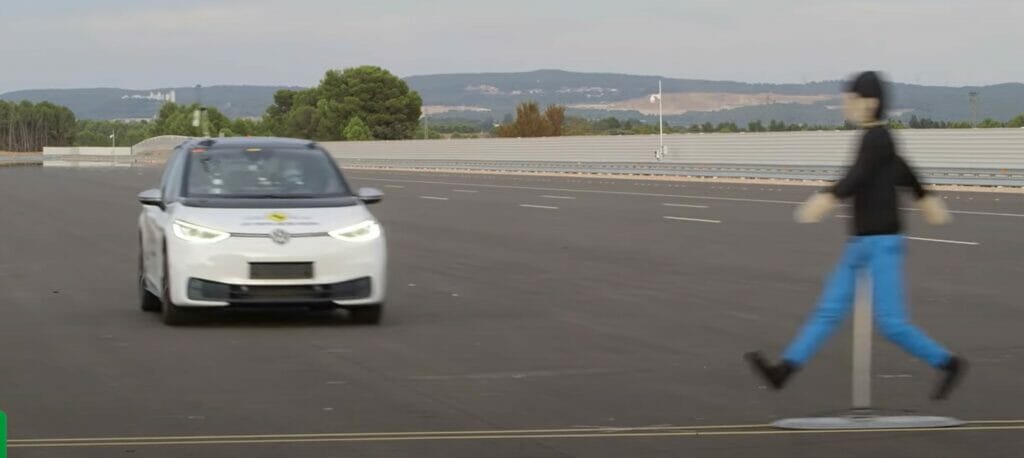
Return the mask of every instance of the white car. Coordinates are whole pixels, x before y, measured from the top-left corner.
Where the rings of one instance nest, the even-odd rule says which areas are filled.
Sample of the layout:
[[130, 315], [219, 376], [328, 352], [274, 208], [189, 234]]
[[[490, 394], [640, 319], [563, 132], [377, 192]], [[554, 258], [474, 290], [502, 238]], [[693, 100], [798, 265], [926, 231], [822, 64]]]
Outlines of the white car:
[[329, 154], [314, 143], [302, 140], [271, 138], [218, 138], [190, 140], [177, 147], [168, 160], [159, 189], [144, 190], [138, 197], [143, 206], [139, 221], [139, 290], [142, 310], [160, 311], [165, 324], [183, 324], [194, 310], [230, 307], [298, 306], [313, 309], [346, 308], [355, 322], [376, 324], [382, 316], [386, 285], [386, 244], [382, 227], [365, 206], [380, 201], [381, 191], [364, 187], [354, 194]]

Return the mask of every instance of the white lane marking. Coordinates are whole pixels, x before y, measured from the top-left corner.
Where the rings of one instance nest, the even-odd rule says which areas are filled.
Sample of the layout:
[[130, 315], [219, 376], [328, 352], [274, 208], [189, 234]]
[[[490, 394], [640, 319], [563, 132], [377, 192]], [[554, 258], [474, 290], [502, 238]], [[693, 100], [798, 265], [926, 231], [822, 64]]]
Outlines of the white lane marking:
[[691, 218], [680, 217], [666, 216], [662, 217], [667, 220], [684, 221], [701, 222], [718, 224], [722, 222], [718, 220], [703, 219]]
[[791, 201], [756, 199], [736, 198], [712, 196], [684, 195], [653, 193], [578, 189], [518, 186], [465, 183], [442, 182], [419, 180], [405, 180], [363, 177], [351, 177], [355, 179], [374, 181], [396, 181], [408, 183], [445, 185], [454, 186], [467, 186], [496, 189], [512, 189], [557, 192], [570, 192], [595, 194], [618, 195], [653, 197], [695, 199], [761, 203], [771, 203], [797, 205], [804, 203], [800, 201]]
[[709, 207], [705, 205], [682, 204], [674, 203], [663, 203], [662, 206], [675, 207], [696, 208], [705, 209]]
[[979, 242], [959, 241], [952, 240], [936, 239], [917, 237], [906, 237], [907, 239], [921, 241], [931, 242], [952, 244], [967, 245], [975, 246], [980, 244]]
[[853, 216], [851, 215], [835, 215], [836, 218], [853, 218]]
[[577, 197], [569, 196], [548, 195], [541, 195], [542, 198], [555, 199], [575, 200], [576, 198]]
[[559, 207], [551, 206], [538, 205], [524, 204], [519, 204], [519, 207], [544, 209], [555, 210], [559, 209]]
[[[599, 194], [636, 196], [691, 199], [759, 203], [768, 203], [792, 205], [801, 205], [803, 201], [795, 201], [760, 199], [735, 198], [715, 196], [683, 195], [618, 191], [576, 189], [497, 185], [466, 183], [441, 182], [421, 180], [409, 180], [363, 177], [351, 177], [354, 179], [372, 181], [386, 181], [425, 184], [431, 184], [455, 186], [467, 186], [498, 189], [513, 189], [556, 192], [569, 192]], [[959, 214], [990, 216], [1017, 217], [1024, 218], [1024, 214], [954, 210], [950, 210], [950, 213]], [[916, 208], [899, 208], [904, 211], [920, 211]], [[841, 207], [849, 207], [845, 204]]]
[[480, 191], [475, 190], [455, 189], [451, 190], [454, 192], [463, 193], [477, 193]]
[[384, 185], [385, 188], [405, 188], [405, 186], [399, 185], [395, 185], [387, 184], [389, 185]]
[[[960, 210], [950, 210], [950, 213], [957, 214], [977, 215], [988, 216], [1018, 217], [1024, 217], [1024, 214], [1003, 213], [995, 212], [968, 211]], [[902, 208], [899, 210], [910, 211], [920, 211], [920, 209], [914, 208]]]
[[426, 196], [419, 196], [421, 199], [434, 200], [446, 201], [450, 199], [446, 197]]

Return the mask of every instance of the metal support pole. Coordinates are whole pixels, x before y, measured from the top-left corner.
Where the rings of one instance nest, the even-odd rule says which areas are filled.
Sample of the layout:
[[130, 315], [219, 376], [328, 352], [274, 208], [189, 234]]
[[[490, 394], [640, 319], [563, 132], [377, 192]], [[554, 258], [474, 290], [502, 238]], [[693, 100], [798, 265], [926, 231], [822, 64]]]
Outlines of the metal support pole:
[[852, 407], [847, 414], [833, 417], [814, 417], [781, 419], [773, 423], [774, 427], [784, 429], [809, 430], [897, 429], [943, 428], [961, 426], [964, 422], [955, 418], [936, 416], [908, 415], [903, 413], [892, 415], [873, 409], [871, 403], [871, 363], [873, 328], [873, 294], [871, 281], [864, 272], [858, 276], [854, 308], [853, 333]]
[[852, 406], [853, 410], [867, 409], [871, 408], [871, 379], [872, 335], [873, 331], [872, 321], [873, 307], [871, 281], [867, 276], [862, 274], [858, 279], [856, 298], [854, 307], [853, 330], [852, 388]]

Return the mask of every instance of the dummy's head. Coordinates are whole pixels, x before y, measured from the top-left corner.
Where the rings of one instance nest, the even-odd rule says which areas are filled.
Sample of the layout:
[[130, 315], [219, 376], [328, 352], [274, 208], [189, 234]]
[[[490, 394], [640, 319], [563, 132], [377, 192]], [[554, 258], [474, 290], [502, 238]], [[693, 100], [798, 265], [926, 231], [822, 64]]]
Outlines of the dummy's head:
[[846, 84], [844, 95], [844, 116], [848, 121], [861, 126], [874, 123], [884, 118], [886, 97], [884, 83], [881, 78], [876, 72], [868, 71], [859, 74]]

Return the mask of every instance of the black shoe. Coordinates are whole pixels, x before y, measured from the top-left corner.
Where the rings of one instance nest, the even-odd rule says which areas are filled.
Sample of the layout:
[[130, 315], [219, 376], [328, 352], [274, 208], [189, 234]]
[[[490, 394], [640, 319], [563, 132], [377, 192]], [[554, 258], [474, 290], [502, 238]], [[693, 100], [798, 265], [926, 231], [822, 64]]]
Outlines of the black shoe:
[[745, 354], [745, 358], [751, 365], [757, 374], [767, 381], [770, 387], [776, 390], [782, 389], [790, 376], [796, 371], [797, 367], [793, 364], [785, 360], [775, 365], [769, 364], [760, 352], [752, 352]]
[[933, 400], [941, 400], [946, 399], [962, 378], [967, 371], [968, 365], [966, 360], [957, 356], [951, 356], [947, 362], [938, 369], [942, 372], [941, 378], [932, 396]]

